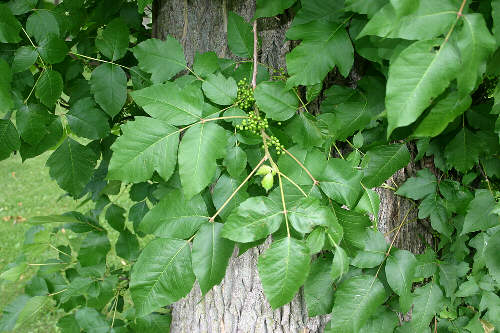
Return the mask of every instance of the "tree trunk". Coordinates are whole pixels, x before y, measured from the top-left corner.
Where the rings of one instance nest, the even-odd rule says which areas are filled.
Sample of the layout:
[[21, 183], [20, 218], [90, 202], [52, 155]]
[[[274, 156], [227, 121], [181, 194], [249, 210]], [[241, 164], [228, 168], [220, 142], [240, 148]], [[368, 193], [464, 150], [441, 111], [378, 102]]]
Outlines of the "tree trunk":
[[[236, 251], [230, 262], [224, 280], [203, 298], [197, 283], [188, 296], [173, 305], [173, 316], [171, 332], [271, 332], [275, 333], [302, 332], [322, 332], [330, 316], [308, 318], [304, 298], [301, 292], [287, 305], [273, 311], [265, 299], [256, 268], [257, 258], [269, 245], [269, 240], [263, 245], [252, 249], [238, 257]], [[182, 42], [188, 64], [192, 65], [196, 52], [214, 51], [221, 57], [231, 57], [226, 41], [227, 23], [227, 12], [234, 11], [249, 21], [255, 12], [255, 0], [156, 0], [153, 5], [153, 36], [162, 39], [170, 34]], [[274, 68], [285, 67], [285, 56], [292, 46], [290, 42], [285, 40], [285, 33], [292, 18], [285, 14], [278, 18], [259, 19], [258, 30], [262, 43], [258, 60]], [[416, 208], [411, 211], [413, 204], [404, 198], [396, 197], [390, 190], [378, 189], [381, 199], [379, 227], [382, 232], [386, 233], [398, 227], [406, 217], [405, 223], [416, 219]], [[417, 223], [411, 223], [401, 228], [396, 246], [416, 252], [422, 251], [422, 244], [415, 235], [425, 233], [425, 229]], [[412, 170], [410, 167], [399, 171], [394, 177], [395, 183], [401, 183]], [[396, 232], [387, 235], [387, 239], [391, 242]]]

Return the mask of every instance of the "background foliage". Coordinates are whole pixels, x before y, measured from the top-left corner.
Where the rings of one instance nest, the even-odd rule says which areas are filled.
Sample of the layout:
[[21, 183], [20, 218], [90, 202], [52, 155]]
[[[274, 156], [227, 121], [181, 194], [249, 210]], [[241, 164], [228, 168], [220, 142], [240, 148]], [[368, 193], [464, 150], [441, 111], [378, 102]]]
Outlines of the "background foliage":
[[[0, 2], [0, 109], [5, 115], [0, 121], [0, 160], [18, 152], [24, 161], [51, 150], [46, 166], [52, 179], [69, 195], [83, 204], [93, 202], [88, 212], [30, 217], [22, 254], [1, 273], [0, 279], [15, 281], [30, 267], [40, 267], [21, 295], [3, 309], [0, 330], [13, 330], [37, 309], [52, 301], [67, 313], [57, 324], [63, 332], [160, 331], [170, 327], [169, 305], [188, 294], [197, 279], [203, 294], [221, 282], [235, 246], [240, 254], [272, 235], [272, 245], [259, 257], [257, 268], [266, 298], [274, 309], [288, 303], [303, 285], [309, 316], [332, 313], [327, 332], [430, 332], [490, 332], [500, 327], [500, 243], [498, 179], [500, 175], [498, 83], [500, 1], [435, 0], [343, 0], [258, 1], [254, 20], [287, 12], [295, 16], [285, 37], [300, 42], [286, 57], [287, 70], [257, 64], [253, 26], [235, 13], [228, 13], [228, 47], [238, 60], [220, 59], [213, 51], [196, 55], [193, 66], [187, 64], [180, 42], [169, 36], [165, 41], [151, 39], [142, 12], [151, 2], [65, 0], [56, 6], [34, 0]], [[404, 221], [390, 233], [390, 244], [377, 228], [380, 198], [372, 188], [383, 186], [418, 202], [418, 221]], [[393, 246], [404, 223], [429, 223], [433, 236], [420, 235], [429, 247], [420, 255]], [[423, 159], [434, 162], [397, 188], [386, 182], [397, 170]], [[332, 84], [327, 78], [330, 71], [348, 78], [356, 61], [364, 63], [362, 77], [348, 85]], [[126, 192], [134, 203], [127, 211], [113, 198]], [[55, 257], [39, 263], [40, 254], [51, 250]], [[400, 322], [398, 315], [410, 311], [412, 320]], [[110, 229], [119, 232], [118, 240], [110, 242]], [[319, 100], [319, 110], [310, 108]]]

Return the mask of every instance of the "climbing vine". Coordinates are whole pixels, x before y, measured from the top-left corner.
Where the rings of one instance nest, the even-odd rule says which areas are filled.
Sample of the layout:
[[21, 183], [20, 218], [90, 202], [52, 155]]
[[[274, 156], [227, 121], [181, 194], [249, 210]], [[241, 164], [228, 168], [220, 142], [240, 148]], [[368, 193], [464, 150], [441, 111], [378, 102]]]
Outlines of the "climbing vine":
[[[57, 322], [62, 332], [155, 332], [168, 330], [171, 318], [168, 306], [189, 294], [196, 282], [204, 295], [221, 282], [236, 247], [239, 255], [269, 239], [268, 246], [258, 258], [257, 269], [266, 299], [274, 310], [290, 302], [302, 286], [309, 316], [332, 314], [325, 332], [491, 332], [500, 328], [500, 196], [499, 121], [500, 0], [484, 1], [450, 0], [258, 0], [251, 24], [232, 11], [227, 14], [227, 43], [234, 59], [219, 58], [214, 52], [197, 53], [192, 65], [187, 63], [181, 44], [174, 38], [152, 39], [143, 11], [152, 1], [105, 1], [65, 0], [55, 6], [39, 0], [12, 0], [0, 3], [0, 113], [0, 160], [18, 152], [24, 161], [51, 150], [46, 164], [52, 179], [79, 203], [93, 202], [89, 211], [30, 217], [22, 254], [0, 274], [0, 280], [17, 281], [24, 272], [37, 270], [22, 294], [6, 307], [0, 320], [0, 331], [14, 330], [34, 312], [50, 303], [67, 313]], [[297, 44], [286, 56], [286, 69], [271, 68], [259, 62], [258, 21], [286, 13], [294, 17], [285, 37]], [[378, 230], [380, 198], [375, 188], [384, 188], [416, 202], [395, 229], [384, 234]], [[430, 230], [419, 236], [426, 248], [422, 254], [395, 247], [404, 225], [418, 222]], [[409, 164], [425, 166], [401, 185], [391, 180], [392, 175]], [[132, 207], [120, 207], [116, 198], [128, 193]], [[51, 253], [53, 258], [40, 262], [41, 253]], [[418, 220], [407, 217], [417, 209]]]

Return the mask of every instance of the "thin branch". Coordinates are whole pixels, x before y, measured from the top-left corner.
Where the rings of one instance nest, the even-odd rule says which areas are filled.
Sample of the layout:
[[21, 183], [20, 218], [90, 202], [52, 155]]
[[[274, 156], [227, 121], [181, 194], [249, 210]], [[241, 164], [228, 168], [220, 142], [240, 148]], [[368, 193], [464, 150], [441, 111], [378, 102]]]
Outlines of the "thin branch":
[[258, 46], [257, 25], [257, 18], [253, 23], [253, 35], [254, 39], [253, 52], [253, 65], [252, 84], [252, 88], [255, 89], [256, 87], [257, 70], [258, 66], [257, 51], [258, 53]]
[[26, 104], [29, 99], [33, 93], [39, 81], [45, 70], [44, 68], [40, 73], [40, 74], [37, 79], [35, 83], [30, 91], [29, 95], [28, 96], [24, 101], [23, 103]]
[[443, 43], [442, 42], [441, 48], [446, 44], [455, 28], [459, 20], [463, 15], [463, 11], [467, 0], [463, 0], [458, 12], [457, 11], [457, 15], [456, 19], [448, 32]]
[[282, 176], [298, 189], [305, 197], [309, 197], [308, 196], [303, 190], [300, 186], [287, 176], [279, 171], [277, 172]]
[[[34, 44], [29, 35], [26, 31], [22, 25], [21, 24], [21, 28], [24, 33], [28, 39], [31, 45], [36, 49], [38, 47]], [[45, 70], [46, 66], [42, 58], [38, 52], [38, 50], [37, 50], [38, 56], [38, 58], [40, 58], [42, 65], [44, 68]]]
[[282, 150], [293, 159], [308, 175], [311, 179], [313, 181], [314, 185], [318, 185], [319, 183], [319, 181], [314, 178], [314, 177], [308, 169], [292, 154], [287, 150], [285, 149]]
[[259, 168], [267, 159], [268, 157], [266, 156], [265, 155], [257, 165], [243, 181], [229, 197], [217, 211], [213, 216], [209, 218], [209, 222], [213, 223], [215, 219], [225, 207], [232, 199], [237, 193], [248, 181]]
[[335, 143], [334, 141], [333, 143], [332, 143], [337, 152], [341, 158], [342, 159], [344, 160], [345, 159], [341, 152]]
[[64, 292], [68, 290], [68, 288], [66, 288], [60, 291], [49, 294], [46, 296], [53, 296]]
[[285, 218], [287, 233], [287, 237], [290, 238], [290, 231], [289, 227], [287, 210], [286, 206], [285, 199], [282, 182], [281, 177], [281, 172], [278, 172], [278, 176], [279, 182], [280, 192], [282, 203], [284, 216]]

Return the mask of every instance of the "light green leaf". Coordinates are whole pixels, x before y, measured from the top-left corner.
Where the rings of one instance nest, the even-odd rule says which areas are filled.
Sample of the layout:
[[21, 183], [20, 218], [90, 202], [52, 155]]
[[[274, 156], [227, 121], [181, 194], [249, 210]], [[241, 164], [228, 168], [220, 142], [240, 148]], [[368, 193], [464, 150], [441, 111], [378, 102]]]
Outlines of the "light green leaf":
[[372, 268], [377, 266], [382, 263], [385, 258], [386, 254], [387, 244], [383, 234], [377, 230], [367, 229], [366, 235], [364, 237], [363, 241], [363, 246], [361, 251], [357, 252], [355, 256], [351, 262], [351, 266], [352, 265], [359, 268]]
[[118, 66], [106, 63], [98, 66], [92, 73], [90, 81], [92, 92], [96, 101], [109, 116], [113, 117], [119, 113], [124, 105], [127, 97], [127, 78], [123, 69]]
[[203, 295], [204, 295], [215, 285], [219, 284], [225, 276], [227, 266], [234, 249], [234, 242], [221, 237], [221, 232], [223, 224], [213, 222], [213, 223], [203, 224], [193, 240], [192, 255], [193, 268]]
[[70, 314], [60, 318], [57, 323], [57, 327], [61, 329], [63, 332], [72, 333], [79, 333], [81, 330], [75, 318], [74, 314]]
[[215, 72], [219, 69], [219, 60], [216, 53], [212, 51], [208, 52], [200, 53], [197, 52], [194, 58], [194, 62], [193, 67], [194, 72], [203, 77], [204, 77]]
[[282, 13], [288, 8], [292, 6], [297, 0], [278, 0], [274, 1], [262, 0], [257, 0], [256, 9], [254, 19], [265, 17], [272, 17]]
[[155, 83], [160, 83], [171, 79], [175, 75], [186, 68], [186, 60], [180, 43], [174, 38], [170, 36], [167, 36], [166, 40], [162, 41], [158, 39], [148, 39], [134, 47], [133, 50], [134, 55], [138, 60], [140, 69], [152, 74], [151, 80]]
[[49, 107], [53, 107], [61, 95], [63, 88], [63, 80], [60, 73], [56, 71], [52, 70], [46, 70], [42, 72], [35, 90], [35, 96], [45, 105]]
[[[365, 244], [364, 240], [367, 235], [368, 229], [372, 224], [368, 216], [351, 210], [344, 209], [337, 205], [333, 205], [337, 218], [343, 229], [343, 241], [342, 246], [350, 256], [354, 256], [355, 252], [364, 248]], [[337, 244], [338, 240], [336, 240]]]
[[500, 284], [500, 263], [498, 259], [498, 255], [500, 252], [500, 231], [498, 231], [492, 235], [489, 240], [485, 248], [485, 262], [488, 269], [492, 277]]
[[89, 277], [82, 277], [78, 276], [71, 280], [68, 286], [66, 291], [61, 295], [61, 302], [65, 303], [65, 302], [69, 301], [72, 297], [77, 296], [85, 295], [90, 286], [94, 281]]
[[75, 196], [79, 195], [90, 180], [97, 162], [98, 156], [94, 150], [87, 146], [84, 146], [70, 138], [66, 138], [62, 144], [53, 152], [46, 162], [46, 166], [49, 167], [49, 173], [52, 179], [56, 180], [59, 186], [64, 190]]
[[445, 149], [444, 154], [446, 159], [446, 163], [449, 168], [453, 167], [458, 171], [465, 173], [471, 169], [478, 161], [479, 155], [481, 151], [479, 143], [481, 139], [474, 133], [466, 128], [462, 128], [452, 140], [448, 144]]
[[386, 2], [386, 0], [374, 0], [370, 1], [360, 0], [345, 0], [345, 9], [351, 11], [361, 14], [365, 14], [371, 17], [381, 9]]
[[281, 81], [266, 81], [258, 84], [255, 90], [254, 95], [257, 104], [260, 109], [265, 112], [267, 117], [279, 121], [283, 121], [292, 117], [297, 110], [299, 102], [298, 98], [293, 91], [286, 89], [285, 84]]
[[228, 149], [225, 159], [224, 158], [223, 165], [227, 168], [227, 172], [234, 178], [238, 178], [242, 173], [245, 169], [247, 165], [247, 155], [245, 151], [239, 146], [233, 146]]
[[202, 84], [203, 91], [208, 98], [213, 102], [220, 105], [230, 105], [234, 103], [237, 97], [237, 93], [238, 89], [236, 82], [232, 77], [226, 78], [220, 73], [215, 74], [209, 74]]
[[316, 228], [307, 236], [306, 241], [306, 243], [310, 251], [311, 255], [313, 255], [321, 251], [322, 250], [325, 243], [326, 235], [325, 229], [323, 228]]
[[12, 152], [19, 149], [21, 144], [20, 140], [19, 135], [14, 125], [10, 120], [4, 119], [0, 119], [0, 160], [8, 158]]
[[412, 288], [412, 283], [415, 276], [415, 269], [417, 262], [416, 258], [411, 252], [404, 250], [397, 250], [388, 257], [385, 267], [387, 282], [396, 294], [399, 295], [399, 301], [401, 312], [406, 313], [408, 312], [412, 304], [412, 296], [411, 292]]
[[430, 332], [429, 325], [435, 314], [440, 311], [444, 300], [443, 294], [439, 286], [433, 282], [432, 282], [416, 289], [413, 294], [414, 300], [414, 304], [411, 321], [406, 323], [402, 327], [402, 332]]
[[496, 203], [491, 193], [487, 190], [477, 190], [475, 193], [475, 197], [469, 204], [465, 218], [461, 235], [472, 232], [481, 230], [482, 231], [499, 224], [499, 218], [492, 212]]
[[[217, 210], [221, 208], [222, 206], [236, 190], [242, 182], [242, 178], [234, 178], [224, 173], [217, 181], [214, 188], [213, 187], [212, 200], [214, 205]], [[249, 197], [249, 196], [246, 190], [248, 186], [244, 185], [243, 187], [239, 189], [229, 202], [226, 205], [219, 214], [220, 217], [225, 220], [228, 215], [238, 206]]]
[[192, 267], [191, 258], [191, 251], [189, 246], [189, 242], [176, 239], [166, 239], [160, 238], [150, 242], [143, 250], [134, 266], [132, 268], [130, 286], [131, 295], [139, 317], [150, 313], [162, 307], [173, 303], [188, 294], [194, 284], [195, 278]]
[[204, 98], [200, 86], [190, 85], [184, 88], [179, 87], [176, 83], [167, 82], [164, 84], [152, 86], [130, 93], [136, 103], [142, 107], [150, 115], [158, 119], [163, 120], [175, 126], [186, 125], [190, 124], [201, 119], [204, 102]]
[[140, 224], [139, 230], [145, 233], [155, 234], [156, 236], [166, 238], [173, 238], [186, 239], [193, 235], [203, 223], [208, 221], [208, 214], [206, 206], [201, 195], [197, 195], [187, 201], [182, 194], [181, 190], [176, 189], [170, 191], [145, 215]]
[[36, 41], [40, 42], [43, 38], [51, 34], [58, 36], [60, 35], [60, 27], [54, 12], [48, 10], [40, 9], [33, 12], [28, 18], [26, 22], [26, 30], [28, 34], [35, 37]]
[[87, 332], [92, 333], [106, 333], [111, 331], [111, 326], [106, 320], [103, 314], [99, 313], [96, 309], [87, 307], [78, 309], [75, 313], [75, 318], [77, 322], [79, 327]]
[[12, 72], [14, 73], [21, 72], [27, 69], [33, 65], [36, 61], [38, 56], [36, 49], [32, 46], [21, 46], [15, 52], [13, 61], [12, 66]]
[[378, 218], [380, 203], [380, 198], [378, 193], [373, 190], [364, 187], [364, 193], [357, 205], [355, 210], [367, 213], [372, 215], [375, 220], [375, 227], [378, 223]]
[[50, 34], [41, 39], [37, 50], [41, 58], [45, 61], [50, 64], [54, 64], [62, 62], [65, 58], [69, 50], [65, 43], [65, 41], [61, 39], [56, 35]]
[[340, 284], [335, 294], [335, 304], [332, 311], [332, 320], [329, 327], [324, 332], [338, 332], [353, 333], [358, 332], [368, 320], [370, 316], [376, 312], [378, 307], [382, 305], [387, 297], [384, 287], [377, 278], [370, 275], [360, 275], [352, 278]]
[[289, 212], [289, 220], [296, 231], [303, 233], [308, 233], [312, 231], [314, 227], [319, 225], [327, 227], [332, 224], [338, 223], [336, 218], [331, 209], [331, 208], [322, 205], [319, 199], [312, 197], [308, 197], [295, 202], [293, 206], [287, 208]]
[[481, 81], [482, 77], [486, 70], [486, 63], [491, 53], [495, 51], [496, 47], [496, 41], [487, 28], [483, 15], [476, 13], [472, 14], [467, 14], [462, 16], [464, 23], [458, 35], [457, 45], [461, 53], [462, 65], [457, 78], [458, 90], [464, 95], [468, 94], [474, 90]]
[[450, 43], [442, 43], [442, 40], [417, 41], [401, 52], [394, 62], [390, 65], [387, 85], [386, 104], [388, 120], [388, 136], [396, 128], [406, 126], [414, 122], [431, 103], [432, 99], [440, 95], [448, 86], [457, 73], [460, 67], [460, 60], [456, 50]]
[[364, 170], [364, 177], [362, 181], [363, 185], [369, 188], [380, 186], [382, 184], [400, 169], [406, 166], [410, 161], [410, 154], [405, 144], [394, 144], [392, 145], [380, 146], [372, 149], [367, 152], [364, 158], [363, 164], [365, 165]]
[[4, 4], [0, 4], [0, 43], [16, 43], [20, 41], [19, 33], [21, 29], [21, 25], [17, 19], [14, 16], [9, 8]]
[[[324, 154], [320, 150], [308, 147], [308, 149], [296, 145], [287, 150], [310, 171], [314, 177], [319, 177], [325, 168], [327, 162]], [[302, 167], [297, 167], [297, 162], [287, 154], [281, 156], [278, 161], [278, 165], [281, 172], [285, 174], [299, 185], [312, 185], [313, 183], [311, 179]]]
[[99, 139], [108, 135], [110, 129], [107, 115], [100, 109], [96, 105], [92, 98], [88, 97], [79, 100], [71, 107], [69, 112], [66, 115], [70, 128], [76, 135], [90, 139]]
[[278, 230], [284, 218], [282, 207], [266, 197], [251, 197], [245, 201], [231, 213], [224, 224], [222, 231], [222, 236], [231, 240], [239, 242], [246, 243], [261, 239]]
[[145, 117], [135, 117], [135, 121], [126, 123], [122, 127], [123, 135], [118, 138], [111, 148], [114, 152], [111, 158], [109, 169], [108, 178], [121, 180], [125, 182], [137, 182], [149, 180], [155, 170], [167, 181], [174, 171], [176, 163], [176, 156], [179, 139], [179, 130], [163, 121]]
[[346, 252], [339, 246], [335, 246], [335, 251], [333, 260], [330, 273], [332, 278], [332, 279], [336, 280], [342, 278], [343, 275], [349, 271], [350, 260]]
[[334, 291], [333, 288], [333, 280], [330, 274], [331, 265], [330, 258], [324, 257], [318, 257], [311, 265], [310, 272], [304, 286], [304, 295], [309, 317], [315, 317], [313, 316], [328, 314], [331, 310], [333, 306]]
[[468, 109], [472, 102], [470, 95], [460, 96], [459, 92], [449, 92], [444, 98], [439, 100], [431, 109], [429, 113], [419, 122], [414, 131], [411, 137], [420, 137], [424, 138], [429, 137], [433, 137], [438, 135], [445, 130], [449, 123]]
[[328, 160], [325, 169], [318, 179], [320, 183], [321, 188], [326, 194], [330, 198], [342, 204], [344, 204], [351, 208], [356, 206], [363, 193], [363, 189], [360, 184], [363, 174], [357, 170], [353, 168], [351, 164], [347, 161], [335, 158]]
[[119, 237], [115, 245], [116, 254], [120, 257], [126, 260], [131, 261], [135, 261], [138, 257], [140, 253], [140, 247], [139, 242], [136, 235], [131, 232], [126, 228], [121, 232]]
[[14, 265], [16, 266], [11, 267], [0, 274], [0, 279], [1, 279], [12, 282], [17, 282], [22, 273], [23, 274], [24, 274], [28, 267], [28, 263], [26, 262], [23, 262], [19, 263]]
[[242, 17], [235, 13], [230, 11], [227, 18], [227, 40], [228, 46], [232, 53], [237, 56], [244, 58], [250, 58], [253, 54], [253, 34], [251, 25], [245, 21]]
[[123, 58], [127, 52], [129, 41], [129, 32], [128, 27], [121, 18], [116, 18], [108, 23], [104, 29], [101, 35], [97, 37], [95, 43], [97, 48], [104, 56], [113, 61]]
[[397, 314], [383, 306], [378, 308], [376, 313], [372, 315], [365, 325], [360, 329], [359, 333], [382, 333], [393, 332], [395, 328], [399, 325], [399, 319]]
[[299, 289], [304, 283], [309, 273], [310, 265], [310, 255], [309, 250], [303, 241], [297, 240], [293, 238], [285, 237], [283, 239], [273, 242], [270, 247], [259, 257], [257, 266], [264, 293], [272, 308], [275, 309], [290, 302], [293, 298]]
[[[2, 311], [3, 313], [0, 319], [0, 331], [4, 332], [5, 331], [9, 331], [13, 330], [16, 326], [17, 321], [20, 314], [28, 302], [31, 298], [28, 296], [23, 294], [18, 296], [12, 301], [5, 306]], [[0, 6], [0, 13], [2, 9]]]
[[[433, 1], [435, 0], [418, 0], [420, 1], [398, 2], [392, 2], [387, 4], [378, 11], [363, 29], [357, 38], [367, 35], [375, 35], [385, 38], [400, 38], [414, 40], [425, 40], [433, 38], [445, 33], [455, 20], [457, 11], [459, 6], [451, 0]], [[409, 4], [415, 8], [410, 8], [410, 12], [398, 14], [398, 10], [393, 5]]]
[[418, 200], [422, 199], [427, 196], [436, 192], [437, 182], [435, 175], [431, 173], [429, 169], [424, 169], [417, 171], [417, 175], [406, 180], [405, 183], [400, 186], [396, 192], [396, 194], [410, 198], [414, 200]]
[[313, 146], [320, 147], [324, 144], [324, 140], [323, 135], [319, 127], [315, 117], [310, 114], [306, 112], [301, 112], [296, 116], [295, 116], [286, 128], [286, 130], [291, 136], [293, 141], [306, 149]]
[[337, 65], [340, 72], [345, 78], [348, 75], [353, 64], [353, 47], [349, 37], [344, 27], [344, 23], [339, 24], [327, 21], [314, 21], [304, 25], [303, 32], [319, 30], [314, 36], [299, 34], [289, 37], [290, 38], [306, 37], [302, 43], [286, 55], [286, 59], [287, 67], [290, 77], [287, 81], [287, 87], [291, 87], [301, 85], [312, 85], [322, 82], [326, 75]]
[[227, 131], [218, 125], [212, 122], [208, 122], [195, 125], [187, 130], [184, 135], [179, 147], [178, 157], [179, 161], [179, 173], [185, 197], [188, 199], [198, 193], [211, 183], [215, 175], [216, 169], [216, 159], [225, 157], [227, 141]]

